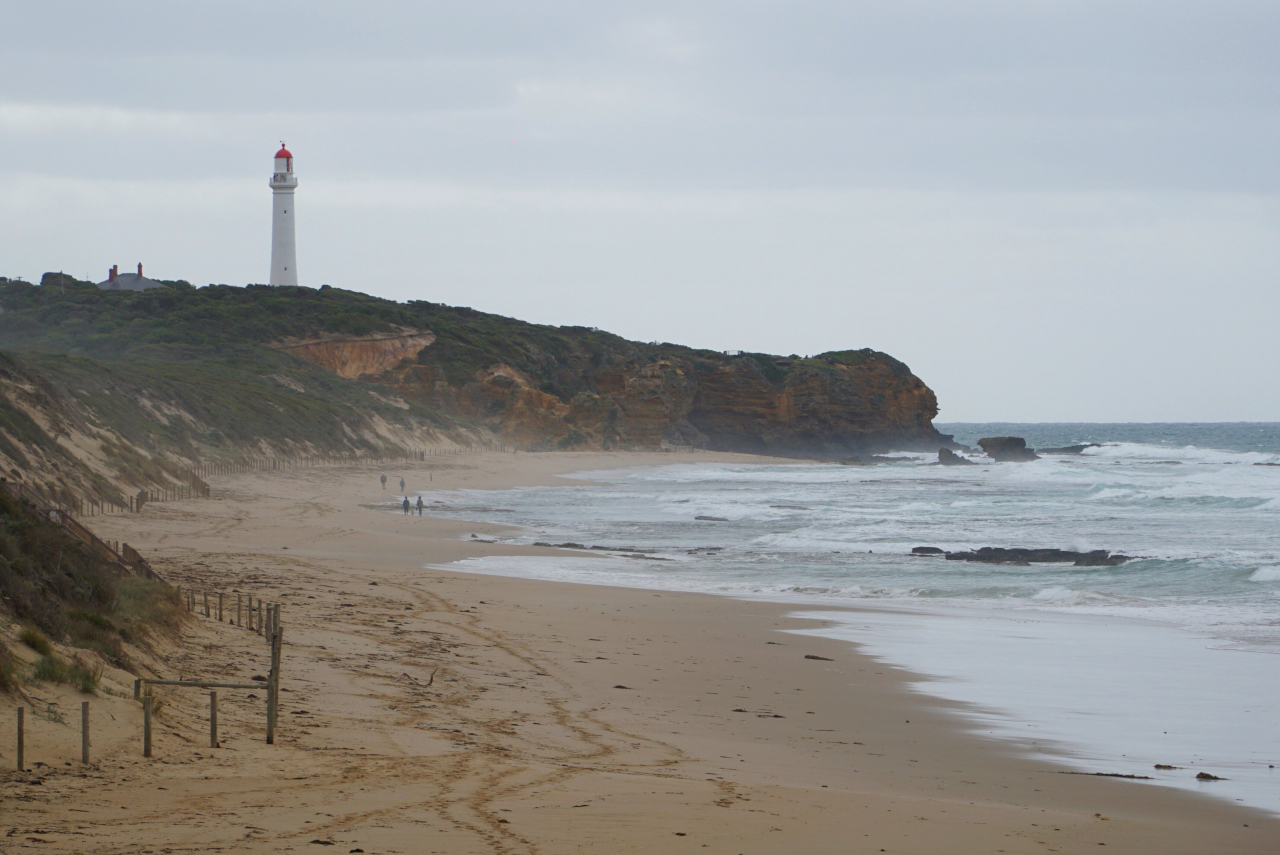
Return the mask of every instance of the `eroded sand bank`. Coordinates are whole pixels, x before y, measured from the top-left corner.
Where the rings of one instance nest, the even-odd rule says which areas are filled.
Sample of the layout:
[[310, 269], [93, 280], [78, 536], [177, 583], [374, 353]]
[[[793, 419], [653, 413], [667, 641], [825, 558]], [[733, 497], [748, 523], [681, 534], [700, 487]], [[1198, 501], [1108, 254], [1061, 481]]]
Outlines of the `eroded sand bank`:
[[[95, 518], [98, 534], [137, 545], [174, 583], [226, 593], [224, 616], [231, 617], [236, 591], [283, 603], [286, 655], [278, 745], [263, 745], [262, 693], [220, 692], [221, 749], [208, 748], [205, 692], [171, 690], [157, 722], [154, 759], [141, 758], [141, 712], [125, 697], [95, 697], [94, 766], [78, 765], [77, 695], [43, 689], [36, 693], [67, 713], [68, 725], [29, 719], [27, 761], [42, 783], [10, 774], [3, 785], [0, 852], [41, 852], [712, 853], [1273, 852], [1280, 848], [1280, 822], [1257, 811], [1141, 783], [1078, 775], [967, 732], [945, 704], [907, 691], [905, 674], [861, 655], [848, 643], [781, 633], [814, 624], [785, 616], [797, 608], [704, 596], [518, 580], [421, 569], [425, 565], [490, 554], [556, 554], [550, 550], [473, 542], [501, 531], [495, 526], [403, 516], [366, 507], [391, 496], [371, 469], [315, 469], [216, 480], [216, 499], [148, 506], [139, 516]], [[392, 486], [403, 473], [411, 491], [566, 483], [556, 472], [730, 457], [725, 455], [494, 454], [442, 459], [388, 472]], [[164, 676], [244, 680], [267, 672], [267, 645], [245, 629], [194, 616], [179, 647], [162, 651]], [[116, 673], [107, 688], [127, 695], [126, 677]], [[11, 766], [12, 740], [5, 738], [0, 762]]]

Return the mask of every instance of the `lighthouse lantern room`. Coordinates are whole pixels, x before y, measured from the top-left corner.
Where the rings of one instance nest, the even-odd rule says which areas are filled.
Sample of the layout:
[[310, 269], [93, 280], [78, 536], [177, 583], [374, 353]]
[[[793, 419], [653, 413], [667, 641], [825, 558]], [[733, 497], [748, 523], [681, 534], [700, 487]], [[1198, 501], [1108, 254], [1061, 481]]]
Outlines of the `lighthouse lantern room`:
[[297, 285], [296, 254], [294, 218], [294, 202], [297, 178], [293, 168], [293, 156], [282, 141], [280, 150], [274, 155], [274, 170], [269, 182], [273, 195], [272, 247], [270, 284], [274, 286]]

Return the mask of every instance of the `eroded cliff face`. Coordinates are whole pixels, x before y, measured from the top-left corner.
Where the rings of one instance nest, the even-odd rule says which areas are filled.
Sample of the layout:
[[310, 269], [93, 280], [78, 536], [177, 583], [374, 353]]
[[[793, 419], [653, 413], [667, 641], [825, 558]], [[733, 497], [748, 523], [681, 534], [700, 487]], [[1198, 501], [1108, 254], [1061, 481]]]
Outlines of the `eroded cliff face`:
[[684, 351], [684, 355], [646, 352], [642, 347], [585, 348], [582, 353], [526, 355], [529, 369], [498, 361], [463, 373], [433, 352], [434, 334], [418, 329], [392, 337], [362, 337], [287, 344], [288, 351], [338, 374], [389, 387], [405, 398], [483, 425], [509, 442], [528, 449], [693, 447], [821, 458], [898, 449], [936, 450], [950, 440], [931, 427], [938, 408], [934, 393], [901, 362], [871, 350], [838, 352], [807, 359], [749, 355], [733, 357], [702, 351]]
[[770, 383], [753, 359], [740, 359], [698, 378], [699, 392], [686, 419], [708, 437], [708, 445], [718, 449], [780, 454], [828, 456], [909, 448], [935, 450], [949, 438], [940, 436], [931, 423], [937, 412], [936, 395], [900, 363], [868, 351], [858, 365], [807, 359], [787, 373], [781, 384]]
[[435, 341], [435, 334], [428, 332], [402, 328], [395, 332], [363, 336], [332, 335], [307, 339], [287, 339], [272, 345], [278, 349], [294, 354], [313, 364], [344, 377], [357, 379], [364, 375], [380, 375], [396, 366], [405, 358], [414, 358], [423, 348]]

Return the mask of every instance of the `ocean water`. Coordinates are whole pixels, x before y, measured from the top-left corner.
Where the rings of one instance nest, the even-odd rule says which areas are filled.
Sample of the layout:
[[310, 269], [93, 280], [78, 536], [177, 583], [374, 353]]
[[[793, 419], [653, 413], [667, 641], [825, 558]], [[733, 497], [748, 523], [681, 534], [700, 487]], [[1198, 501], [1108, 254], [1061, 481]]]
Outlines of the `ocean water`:
[[[919, 674], [915, 689], [953, 700], [970, 728], [1016, 742], [1026, 753], [1050, 753], [1084, 771], [1147, 775], [1155, 782], [1280, 811], [1280, 621], [1280, 464], [1280, 435], [1277, 424], [1075, 425], [938, 425], [967, 445], [986, 435], [1020, 435], [1038, 447], [1100, 442], [1080, 455], [1047, 457], [1033, 463], [940, 467], [929, 454], [899, 454], [894, 464], [853, 467], [825, 464], [767, 465], [670, 465], [577, 474], [594, 485], [428, 494], [432, 514], [524, 526], [512, 542], [576, 542], [600, 548], [573, 558], [492, 558], [452, 565], [460, 570], [635, 587], [693, 591], [853, 609], [822, 611], [830, 625], [815, 632], [856, 642], [866, 652]], [[988, 546], [1105, 549], [1136, 557], [1117, 567], [997, 566], [910, 556], [915, 545], [957, 550]], [[1197, 782], [1202, 770], [1227, 780]]]

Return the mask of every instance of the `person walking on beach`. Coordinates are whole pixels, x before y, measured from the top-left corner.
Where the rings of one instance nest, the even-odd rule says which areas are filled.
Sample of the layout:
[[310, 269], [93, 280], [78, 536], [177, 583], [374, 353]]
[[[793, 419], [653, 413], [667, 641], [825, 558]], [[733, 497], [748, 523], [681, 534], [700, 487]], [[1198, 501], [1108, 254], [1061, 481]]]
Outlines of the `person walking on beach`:
[[419, 516], [422, 516], [424, 505], [421, 495], [420, 497], [419, 495], [416, 505]]
[[404, 497], [402, 505], [404, 514], [409, 514], [410, 510], [410, 503], [407, 497]]
[[402, 476], [400, 480], [400, 488], [402, 495], [405, 491], [406, 484], [405, 481]]
[[382, 487], [385, 491], [386, 487], [387, 477], [385, 473], [381, 475], [381, 481]]

